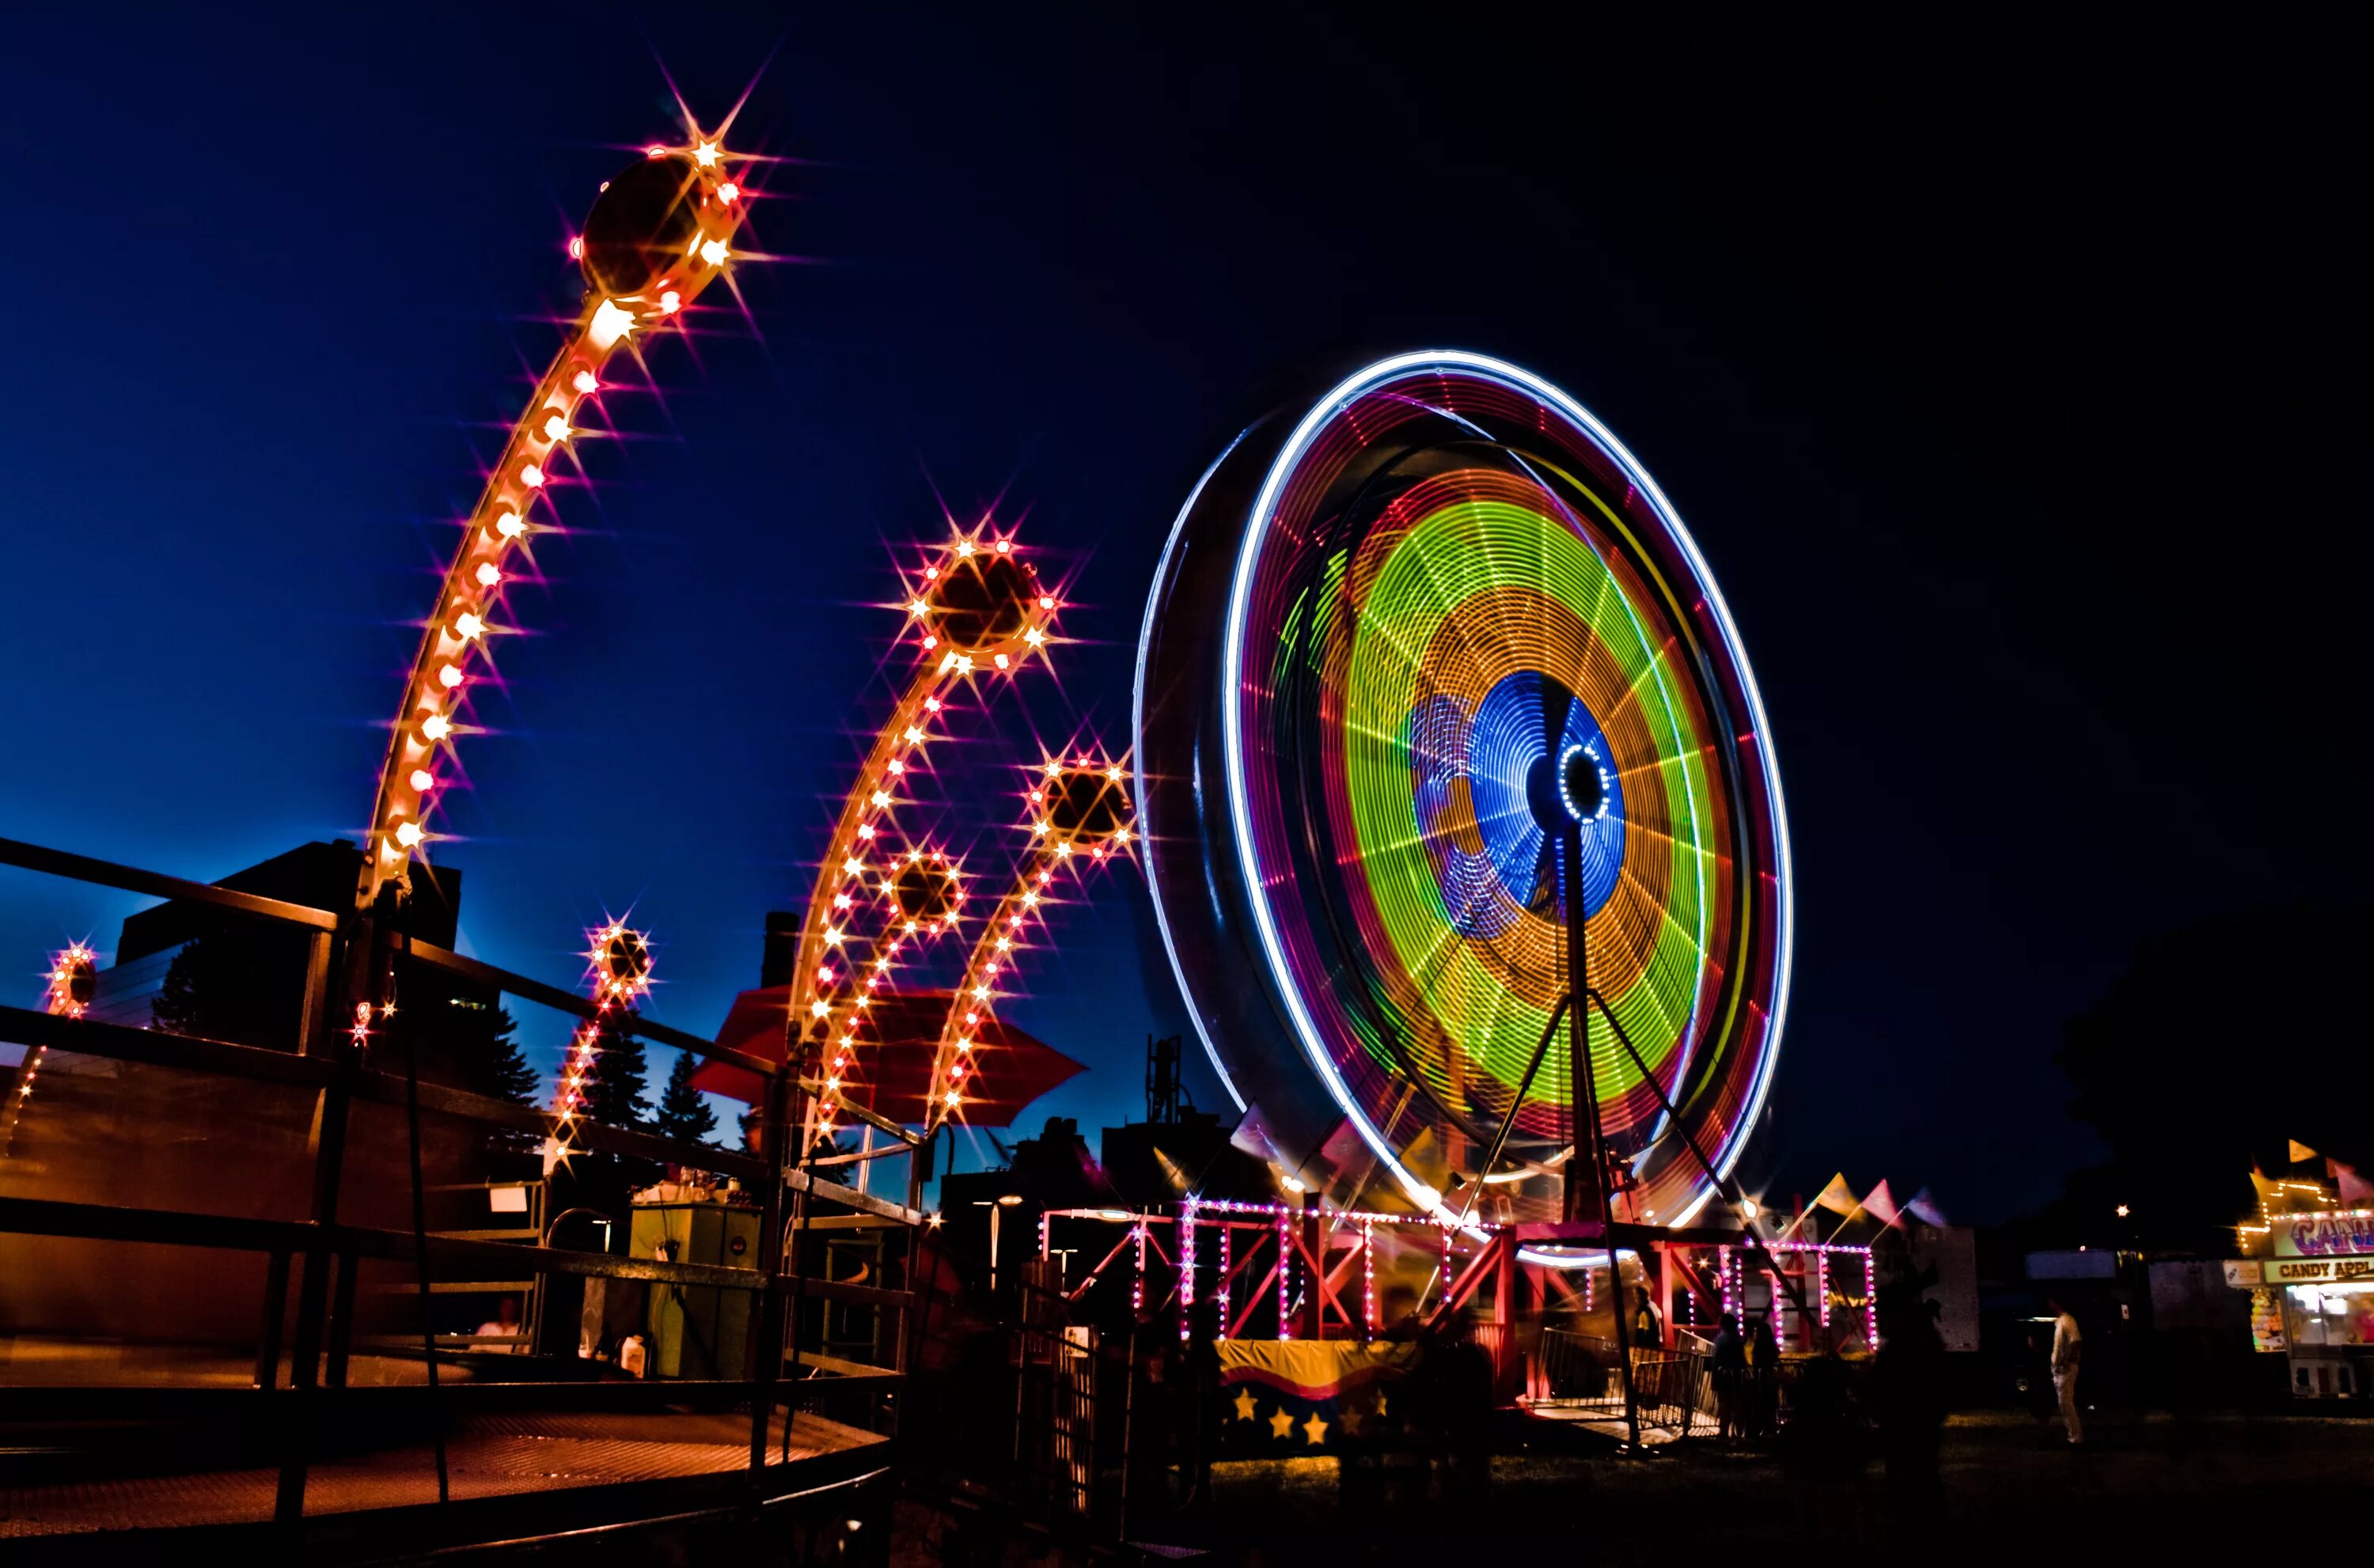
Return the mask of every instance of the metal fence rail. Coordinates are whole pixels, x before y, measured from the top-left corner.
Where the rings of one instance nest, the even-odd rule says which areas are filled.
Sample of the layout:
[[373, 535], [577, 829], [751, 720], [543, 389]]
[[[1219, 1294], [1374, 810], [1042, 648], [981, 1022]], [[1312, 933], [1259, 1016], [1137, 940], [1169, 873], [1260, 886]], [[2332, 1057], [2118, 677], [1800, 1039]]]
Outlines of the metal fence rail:
[[[236, 918], [306, 932], [309, 947], [295, 1051], [274, 1050], [0, 1005], [0, 1038], [53, 1050], [312, 1093], [307, 1218], [268, 1219], [29, 1197], [0, 1198], [0, 1232], [123, 1244], [147, 1243], [255, 1252], [268, 1259], [253, 1388], [11, 1388], [11, 1415], [116, 1419], [260, 1408], [279, 1445], [278, 1524], [300, 1528], [313, 1438], [327, 1415], [418, 1410], [434, 1424], [441, 1406], [454, 1412], [654, 1409], [660, 1405], [750, 1411], [749, 1476], [760, 1478], [775, 1415], [831, 1388], [898, 1388], [910, 1363], [917, 1296], [914, 1291], [815, 1278], [803, 1271], [800, 1241], [838, 1223], [908, 1228], [907, 1284], [913, 1282], [913, 1237], [933, 1142], [862, 1107], [837, 1103], [833, 1111], [890, 1135], [874, 1157], [909, 1160], [906, 1202], [896, 1202], [820, 1176], [789, 1148], [817, 1082], [802, 1063], [758, 1058], [627, 1012], [602, 1015], [623, 1033], [752, 1071], [762, 1082], [758, 1151], [731, 1151], [572, 1116], [568, 1135], [576, 1147], [735, 1176], [760, 1199], [758, 1268], [730, 1268], [345, 1223], [337, 1219], [351, 1108], [358, 1101], [546, 1137], [558, 1129], [552, 1113], [389, 1071], [337, 1024], [358, 1003], [383, 1000], [397, 955], [583, 1019], [598, 1014], [587, 998], [405, 936], [400, 907], [357, 915], [312, 908], [10, 839], [0, 839], [0, 865], [208, 907]], [[746, 1378], [673, 1383], [435, 1381], [439, 1352], [421, 1347], [433, 1375], [429, 1387], [339, 1387], [351, 1343], [355, 1270], [366, 1259], [414, 1265], [428, 1293], [438, 1273], [462, 1280], [562, 1275], [750, 1293], [758, 1304]], [[791, 1306], [807, 1297], [898, 1314], [895, 1366], [864, 1366], [803, 1349]], [[283, 1318], [292, 1268], [300, 1268], [293, 1336]], [[287, 1385], [278, 1381], [284, 1341], [291, 1347]]]

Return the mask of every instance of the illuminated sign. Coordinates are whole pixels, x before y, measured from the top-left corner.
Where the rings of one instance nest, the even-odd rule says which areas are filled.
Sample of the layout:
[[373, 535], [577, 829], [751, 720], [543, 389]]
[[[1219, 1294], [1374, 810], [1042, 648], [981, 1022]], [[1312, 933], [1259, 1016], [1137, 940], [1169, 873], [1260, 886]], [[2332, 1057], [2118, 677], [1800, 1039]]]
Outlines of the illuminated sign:
[[2272, 1235], [2276, 1255], [2286, 1257], [2316, 1258], [2361, 1253], [2374, 1254], [2374, 1210], [2345, 1212], [2274, 1217]]

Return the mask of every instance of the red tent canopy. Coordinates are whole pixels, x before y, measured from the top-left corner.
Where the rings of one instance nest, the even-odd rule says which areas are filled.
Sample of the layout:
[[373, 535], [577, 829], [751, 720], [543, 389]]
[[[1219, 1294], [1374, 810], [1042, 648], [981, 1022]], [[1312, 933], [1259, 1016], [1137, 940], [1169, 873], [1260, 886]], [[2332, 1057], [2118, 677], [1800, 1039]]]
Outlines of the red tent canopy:
[[[865, 1012], [869, 1024], [854, 1054], [852, 1096], [887, 1117], [907, 1125], [927, 1121], [926, 1099], [940, 1032], [952, 994], [949, 990], [876, 991]], [[1026, 1033], [993, 1017], [978, 1034], [972, 1056], [978, 1070], [968, 1084], [961, 1119], [974, 1126], [1009, 1127], [1030, 1103], [1086, 1070], [1078, 1063]], [[717, 1045], [775, 1062], [783, 1060], [791, 988], [780, 987], [741, 992], [715, 1038]], [[695, 1069], [691, 1082], [699, 1090], [755, 1104], [760, 1082], [756, 1074], [727, 1063], [705, 1060]]]

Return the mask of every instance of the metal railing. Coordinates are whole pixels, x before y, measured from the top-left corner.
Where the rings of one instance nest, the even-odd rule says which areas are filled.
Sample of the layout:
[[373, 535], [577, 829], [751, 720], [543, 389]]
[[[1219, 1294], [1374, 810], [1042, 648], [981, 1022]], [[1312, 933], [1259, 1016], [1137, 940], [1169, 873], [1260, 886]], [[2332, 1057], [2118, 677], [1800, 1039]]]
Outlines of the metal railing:
[[[115, 1243], [151, 1243], [263, 1254], [267, 1262], [253, 1388], [12, 1387], [8, 1405], [16, 1416], [192, 1411], [231, 1398], [261, 1402], [279, 1452], [276, 1521], [300, 1527], [313, 1444], [330, 1412], [391, 1411], [638, 1410], [661, 1407], [750, 1410], [749, 1475], [760, 1478], [779, 1407], [788, 1452], [791, 1409], [824, 1388], [899, 1387], [913, 1352], [914, 1292], [813, 1278], [800, 1269], [800, 1242], [809, 1232], [864, 1225], [909, 1228], [908, 1283], [913, 1284], [911, 1243], [933, 1142], [861, 1106], [837, 1104], [834, 1111], [888, 1136], [873, 1157], [909, 1159], [906, 1201], [896, 1202], [827, 1178], [787, 1152], [802, 1122], [799, 1101], [819, 1086], [785, 1064], [726, 1047], [629, 1012], [605, 1015], [619, 1032], [744, 1069], [761, 1079], [758, 1152], [736, 1152], [572, 1116], [567, 1133], [575, 1147], [726, 1174], [758, 1195], [761, 1241], [755, 1269], [684, 1263], [353, 1224], [338, 1220], [351, 1111], [361, 1102], [547, 1137], [559, 1127], [553, 1113], [384, 1070], [336, 1023], [355, 1000], [382, 996], [395, 954], [586, 1020], [598, 1012], [585, 997], [407, 937], [381, 919], [314, 908], [2, 838], [0, 865], [206, 907], [240, 919], [305, 931], [309, 940], [295, 1050], [276, 1050], [0, 1005], [0, 1041], [309, 1092], [313, 1095], [307, 1218], [266, 1219], [35, 1197], [0, 1197], [0, 1232]], [[339, 1387], [352, 1340], [356, 1271], [363, 1260], [386, 1260], [461, 1281], [560, 1275], [752, 1293], [758, 1299], [747, 1377], [687, 1382], [435, 1382], [420, 1387]], [[810, 1297], [899, 1314], [894, 1366], [869, 1366], [805, 1351], [791, 1329], [797, 1302]], [[295, 1324], [285, 1322], [291, 1269], [299, 1270]]]

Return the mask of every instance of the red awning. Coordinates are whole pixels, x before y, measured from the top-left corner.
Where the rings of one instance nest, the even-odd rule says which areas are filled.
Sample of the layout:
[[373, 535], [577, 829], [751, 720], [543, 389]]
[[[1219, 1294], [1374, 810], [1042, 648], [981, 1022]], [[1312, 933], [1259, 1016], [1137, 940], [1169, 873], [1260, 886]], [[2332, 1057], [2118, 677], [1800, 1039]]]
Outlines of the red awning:
[[[850, 1078], [853, 1098], [892, 1120], [917, 1126], [925, 1121], [930, 1076], [951, 991], [930, 989], [876, 993], [865, 1012], [868, 1020]], [[968, 1085], [960, 1119], [973, 1126], [1010, 1127], [1029, 1104], [1085, 1070], [1082, 1065], [1026, 1033], [993, 1017], [975, 1037], [976, 1071]], [[782, 1061], [791, 989], [783, 987], [741, 992], [715, 1038], [718, 1045], [773, 1062]], [[691, 1083], [705, 1092], [754, 1104], [760, 1082], [756, 1074], [727, 1063], [708, 1060], [696, 1067]]]

